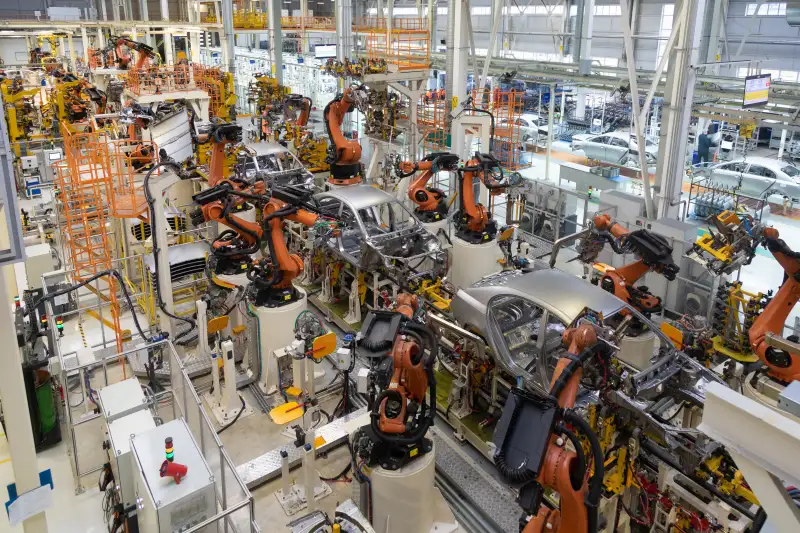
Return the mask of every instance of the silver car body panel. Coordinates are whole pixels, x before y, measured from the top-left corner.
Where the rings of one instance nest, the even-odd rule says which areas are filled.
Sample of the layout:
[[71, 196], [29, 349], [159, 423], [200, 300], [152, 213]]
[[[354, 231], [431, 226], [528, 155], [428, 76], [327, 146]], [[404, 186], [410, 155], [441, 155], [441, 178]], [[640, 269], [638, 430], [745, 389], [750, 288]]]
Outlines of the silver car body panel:
[[606, 291], [559, 270], [542, 268], [531, 272], [509, 271], [487, 276], [470, 287], [458, 291], [451, 302], [451, 309], [456, 320], [461, 326], [471, 326], [485, 336], [487, 328], [486, 317], [487, 306], [493, 297], [502, 295], [517, 296], [527, 299], [548, 310], [566, 324], [570, 324], [586, 306], [606, 316], [611, 316], [626, 306], [622, 301]]

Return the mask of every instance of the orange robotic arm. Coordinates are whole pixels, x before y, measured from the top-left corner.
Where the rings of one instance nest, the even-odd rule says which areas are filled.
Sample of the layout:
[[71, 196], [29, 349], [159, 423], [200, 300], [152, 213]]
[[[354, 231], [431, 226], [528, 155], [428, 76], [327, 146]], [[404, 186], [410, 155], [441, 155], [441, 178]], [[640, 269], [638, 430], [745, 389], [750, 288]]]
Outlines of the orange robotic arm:
[[347, 88], [343, 95], [339, 95], [326, 105], [323, 115], [328, 135], [331, 141], [327, 161], [330, 165], [330, 182], [339, 185], [347, 185], [361, 183], [363, 171], [360, 161], [362, 151], [360, 143], [356, 140], [347, 139], [344, 135], [341, 128], [346, 114], [352, 111], [366, 99], [366, 89], [362, 86]]
[[280, 272], [280, 280], [274, 284], [274, 288], [283, 289], [291, 287], [292, 281], [302, 273], [304, 266], [302, 259], [298, 255], [289, 253], [285, 240], [282, 226], [284, 218], [308, 226], [314, 225], [320, 216], [303, 209], [292, 208], [280, 200], [271, 199], [263, 211], [265, 224], [269, 226], [270, 251], [274, 256], [273, 261], [277, 264], [277, 268]]
[[[607, 270], [600, 281], [600, 286], [644, 313], [658, 312], [661, 307], [661, 299], [648, 291], [646, 287], [634, 287], [635, 283], [648, 272], [652, 270], [663, 275], [669, 280], [674, 280], [679, 270], [672, 257], [672, 248], [664, 238], [645, 229], [637, 230], [633, 232], [614, 222], [608, 214], [602, 214], [594, 217], [593, 221], [594, 229], [608, 241], [616, 253], [633, 253], [639, 256], [639, 260], [624, 266]], [[585, 246], [582, 254], [584, 262], [593, 261], [606, 242], [602, 239], [592, 240]]]
[[295, 121], [294, 120], [294, 125], [300, 127], [305, 127], [308, 123], [313, 102], [311, 98], [297, 94], [292, 94], [287, 96], [286, 100], [284, 102], [284, 115], [287, 116], [287, 111], [291, 108], [295, 108], [295, 106], [300, 106], [300, 112]]
[[793, 252], [784, 241], [780, 239], [778, 231], [773, 228], [766, 228], [763, 233], [766, 246], [785, 271], [785, 280], [777, 293], [755, 321], [749, 331], [749, 338], [752, 349], [769, 369], [769, 375], [785, 382], [800, 380], [800, 340], [795, 334], [784, 340], [782, 334], [787, 318], [800, 298], [800, 252]]
[[[587, 423], [571, 410], [574, 406], [583, 372], [582, 365], [596, 356], [598, 339], [596, 326], [586, 321], [564, 331], [563, 339], [570, 355], [558, 360], [550, 386], [550, 400], [543, 400], [518, 389], [512, 391], [496, 432], [501, 437], [495, 457], [495, 464], [503, 475], [513, 483], [523, 483], [520, 493], [520, 502], [525, 512], [535, 514], [524, 528], [522, 533], [595, 533], [597, 529], [597, 506], [601, 497], [603, 474], [603, 457], [599, 442]], [[590, 440], [594, 462], [594, 472], [590, 481], [586, 480], [588, 469], [581, 442], [570, 426], [579, 429]], [[542, 453], [538, 443], [525, 451], [525, 455], [506, 456], [514, 453], [509, 446], [525, 448], [543, 432], [549, 435]], [[544, 489], [551, 489], [559, 494], [559, 507], [553, 510], [540, 501]], [[577, 451], [567, 450], [564, 439], [558, 435], [566, 435]], [[525, 457], [524, 464], [519, 465], [521, 457]], [[548, 427], [538, 427], [537, 423]]]
[[[456, 218], [457, 236], [463, 240], [474, 243], [480, 243], [493, 240], [497, 232], [497, 226], [495, 221], [491, 219], [489, 209], [475, 200], [474, 181], [476, 177], [489, 189], [490, 195], [495, 195], [504, 191], [506, 186], [502, 179], [503, 174], [498, 160], [490, 154], [475, 153], [474, 157], [468, 161], [464, 167], [459, 169], [459, 185], [460, 211]], [[500, 172], [500, 182], [494, 178], [494, 172]]]
[[428, 155], [421, 161], [415, 163], [406, 161], [398, 162], [395, 172], [401, 178], [413, 175], [415, 172], [422, 171], [418, 176], [411, 181], [408, 188], [408, 196], [417, 206], [414, 212], [425, 222], [434, 222], [447, 215], [447, 205], [444, 192], [440, 189], [426, 186], [428, 182], [433, 175], [441, 170], [457, 170], [459, 158], [454, 154], [443, 152], [437, 152]]

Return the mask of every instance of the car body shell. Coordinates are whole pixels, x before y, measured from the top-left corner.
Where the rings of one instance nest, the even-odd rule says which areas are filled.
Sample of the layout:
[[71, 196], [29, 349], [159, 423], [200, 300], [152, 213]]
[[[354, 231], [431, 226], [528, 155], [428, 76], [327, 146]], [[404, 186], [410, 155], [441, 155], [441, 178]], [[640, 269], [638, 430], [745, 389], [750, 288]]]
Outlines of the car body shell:
[[396, 198], [382, 190], [368, 185], [353, 185], [315, 194], [313, 199], [322, 213], [343, 221], [343, 227], [334, 234], [323, 237], [323, 245], [335, 255], [363, 271], [372, 271], [379, 268], [397, 269], [403, 271], [410, 269], [410, 264], [423, 263], [426, 258], [434, 264], [443, 259], [444, 252], [437, 237], [426, 230], [413, 214], [398, 202]]
[[[738, 192], [745, 195], [760, 198], [777, 194], [797, 200], [800, 200], [800, 170], [789, 163], [777, 159], [761, 157], [747, 157], [747, 158], [724, 162], [700, 168], [699, 173], [706, 175], [711, 182], [729, 188], [736, 188]], [[797, 173], [794, 177], [788, 173]]]
[[[629, 132], [620, 132], [614, 131], [601, 134], [578, 134], [574, 136], [571, 144], [572, 150], [582, 150], [587, 158], [617, 165], [639, 166], [638, 151], [638, 144]], [[658, 146], [654, 144], [648, 144], [645, 149], [649, 167], [657, 162], [658, 152]]]

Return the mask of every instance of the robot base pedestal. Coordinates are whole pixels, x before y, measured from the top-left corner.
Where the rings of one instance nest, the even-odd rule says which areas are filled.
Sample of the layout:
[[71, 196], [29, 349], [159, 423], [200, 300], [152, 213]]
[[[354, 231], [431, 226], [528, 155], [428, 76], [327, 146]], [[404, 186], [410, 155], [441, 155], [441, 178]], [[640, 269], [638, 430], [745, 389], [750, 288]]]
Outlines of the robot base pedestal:
[[250, 416], [254, 412], [252, 408], [245, 403], [244, 411], [242, 408], [241, 403], [235, 408], [226, 410], [221, 404], [216, 403], [215, 395], [209, 392], [207, 392], [202, 396], [206, 404], [210, 409], [219, 425], [224, 426], [233, 422], [238, 415], [240, 419]]
[[303, 298], [284, 306], [272, 308], [266, 307], [258, 307], [254, 308], [258, 323], [259, 350], [261, 363], [261, 375], [258, 386], [263, 394], [274, 394], [278, 388], [278, 371], [274, 351], [290, 344], [294, 339], [294, 324], [297, 317], [301, 312], [307, 309], [307, 296], [304, 290], [297, 288]]
[[372, 523], [376, 533], [389, 533], [399, 531], [411, 533], [448, 533], [459, 531], [459, 526], [438, 488], [434, 486], [435, 462], [435, 449], [397, 470], [390, 471], [379, 467], [374, 469], [371, 475], [373, 517]]
[[457, 237], [453, 238], [452, 258], [450, 272], [448, 277], [455, 287], [468, 287], [483, 277], [500, 271], [502, 267], [497, 261], [503, 258], [502, 252], [496, 241], [478, 244], [469, 243]]

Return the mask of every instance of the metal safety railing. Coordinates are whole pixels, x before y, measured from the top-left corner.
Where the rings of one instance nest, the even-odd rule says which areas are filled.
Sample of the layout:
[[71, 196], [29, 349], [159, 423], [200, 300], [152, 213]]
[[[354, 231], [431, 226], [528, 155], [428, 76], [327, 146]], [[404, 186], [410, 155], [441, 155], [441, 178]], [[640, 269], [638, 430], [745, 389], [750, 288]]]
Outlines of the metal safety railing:
[[[102, 452], [103, 433], [98, 426], [103, 424], [103, 415], [91, 413], [81, 416], [76, 412], [73, 389], [69, 381], [79, 380], [83, 403], [94, 402], [95, 386], [99, 388], [121, 381], [113, 377], [115, 367], [123, 360], [141, 353], [156, 352], [169, 361], [171, 389], [155, 394], [150, 390], [146, 392], [147, 406], [157, 423], [184, 418], [213, 476], [217, 511], [214, 516], [186, 530], [186, 533], [201, 531], [207, 526], [215, 523], [223, 525], [225, 531], [259, 533], [260, 529], [256, 523], [253, 497], [236, 471], [236, 466], [229, 456], [205, 410], [179, 355], [170, 340], [148, 343], [119, 352], [99, 352], [90, 362], [78, 357], [76, 352], [62, 353], [57, 342], [53, 345], [59, 366], [58, 379], [64, 391], [63, 417], [67, 428], [67, 438], [76, 490], [76, 494], [84, 492], [83, 477], [103, 469], [104, 456]], [[80, 451], [95, 457], [96, 466], [84, 466]], [[88, 377], [100, 368], [103, 376]], [[48, 314], [53, 313], [48, 302]]]

